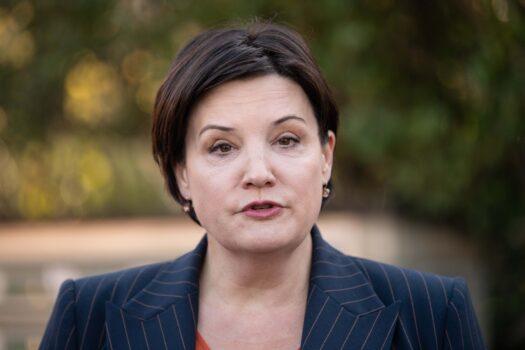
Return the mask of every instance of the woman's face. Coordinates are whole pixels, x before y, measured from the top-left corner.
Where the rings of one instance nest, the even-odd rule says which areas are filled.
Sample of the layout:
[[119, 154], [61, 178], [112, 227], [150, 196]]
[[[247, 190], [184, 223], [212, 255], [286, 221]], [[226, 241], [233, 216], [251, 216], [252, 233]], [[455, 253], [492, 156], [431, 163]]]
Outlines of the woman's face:
[[[211, 238], [232, 252], [262, 253], [297, 247], [306, 237], [319, 215], [322, 198], [322, 187], [330, 178], [335, 142], [335, 135], [330, 131], [326, 145], [321, 145], [318, 133], [318, 126], [311, 104], [301, 87], [293, 81], [275, 74], [228, 82], [214, 89], [200, 100], [191, 114], [185, 144], [186, 148], [185, 163], [176, 165], [176, 177], [182, 195], [187, 199], [191, 199], [198, 219]], [[261, 210], [254, 208], [243, 212], [244, 207], [254, 201], [271, 201], [280, 205], [269, 209]]]

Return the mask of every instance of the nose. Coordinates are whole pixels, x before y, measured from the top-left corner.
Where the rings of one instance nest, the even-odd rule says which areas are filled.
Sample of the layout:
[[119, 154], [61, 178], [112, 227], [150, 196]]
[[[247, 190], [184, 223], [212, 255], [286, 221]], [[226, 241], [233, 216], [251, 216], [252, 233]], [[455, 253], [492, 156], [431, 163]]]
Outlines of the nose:
[[271, 187], [275, 185], [276, 180], [264, 150], [260, 149], [255, 149], [248, 153], [242, 182], [243, 188], [248, 189], [252, 187], [260, 188], [267, 187]]

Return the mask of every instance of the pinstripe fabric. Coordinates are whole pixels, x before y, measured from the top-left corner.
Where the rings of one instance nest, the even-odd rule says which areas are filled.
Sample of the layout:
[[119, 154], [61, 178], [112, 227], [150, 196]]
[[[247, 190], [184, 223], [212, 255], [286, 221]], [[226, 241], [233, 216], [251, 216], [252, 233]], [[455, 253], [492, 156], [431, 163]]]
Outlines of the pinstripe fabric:
[[[439, 276], [345, 255], [338, 251], [323, 240], [316, 225], [312, 229], [313, 248], [309, 290], [300, 349], [485, 349], [481, 333], [471, 301], [468, 287], [463, 279]], [[198, 309], [198, 278], [207, 246], [206, 235], [194, 250], [173, 261], [154, 264], [107, 274], [65, 281], [62, 285], [39, 349], [195, 349], [195, 343]]]

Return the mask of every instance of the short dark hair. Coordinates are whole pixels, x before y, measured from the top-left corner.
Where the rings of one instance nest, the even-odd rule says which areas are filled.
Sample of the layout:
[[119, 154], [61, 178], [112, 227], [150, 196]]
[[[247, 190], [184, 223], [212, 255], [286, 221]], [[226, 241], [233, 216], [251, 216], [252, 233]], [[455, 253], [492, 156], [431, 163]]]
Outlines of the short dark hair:
[[[268, 74], [277, 74], [292, 80], [302, 87], [312, 105], [318, 125], [320, 142], [324, 145], [327, 141], [328, 129], [337, 134], [338, 120], [338, 110], [332, 94], [304, 39], [295, 31], [286, 26], [268, 22], [257, 21], [242, 27], [236, 27], [207, 30], [197, 35], [179, 51], [172, 63], [167, 75], [157, 93], [153, 111], [152, 142], [154, 159], [160, 167], [170, 194], [181, 205], [187, 204], [178, 187], [175, 174], [175, 164], [183, 164], [185, 155], [185, 139], [192, 109], [203, 95], [219, 85], [234, 80]], [[188, 215], [200, 225], [192, 206]], [[331, 191], [333, 186], [331, 179], [327, 184]], [[323, 206], [327, 198], [323, 198]]]

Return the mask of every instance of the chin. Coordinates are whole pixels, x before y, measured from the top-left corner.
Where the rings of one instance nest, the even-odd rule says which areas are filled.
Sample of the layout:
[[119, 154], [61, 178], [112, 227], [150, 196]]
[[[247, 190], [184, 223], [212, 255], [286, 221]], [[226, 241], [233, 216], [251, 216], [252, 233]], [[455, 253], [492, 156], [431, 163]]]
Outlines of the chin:
[[216, 242], [225, 249], [235, 254], [269, 254], [281, 252], [291, 252], [301, 245], [309, 233], [311, 226], [300, 222], [286, 210], [281, 216], [268, 220], [257, 220], [245, 217], [240, 213], [230, 216], [224, 217], [209, 226], [203, 226]]
[[304, 233], [290, 227], [291, 228], [281, 225], [249, 225], [253, 227], [245, 227], [235, 238], [235, 242], [231, 242], [235, 245], [237, 252], [242, 252], [256, 254], [264, 254], [275, 253], [281, 251], [291, 251], [298, 247], [303, 241], [305, 237]]

